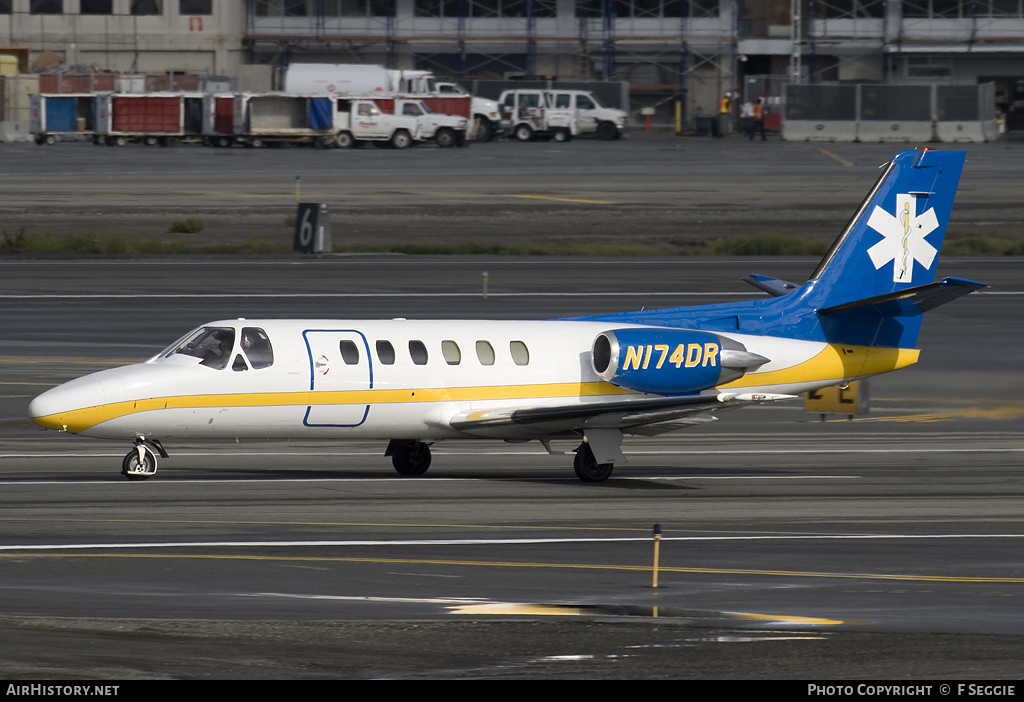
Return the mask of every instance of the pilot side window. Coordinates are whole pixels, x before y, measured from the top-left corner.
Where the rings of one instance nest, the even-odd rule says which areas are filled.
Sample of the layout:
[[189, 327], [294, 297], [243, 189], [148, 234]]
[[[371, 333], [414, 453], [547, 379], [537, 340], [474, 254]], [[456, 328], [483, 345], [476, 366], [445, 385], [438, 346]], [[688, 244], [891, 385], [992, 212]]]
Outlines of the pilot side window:
[[428, 355], [426, 347], [422, 341], [412, 340], [408, 343], [409, 352], [414, 364], [419, 365], [425, 365], [428, 360]]
[[461, 352], [456, 342], [451, 340], [444, 340], [441, 344], [442, 354], [445, 360], [448, 365], [459, 365], [461, 361]]
[[521, 341], [515, 340], [510, 342], [510, 349], [511, 355], [515, 364], [521, 366], [529, 365], [529, 351], [525, 343]]
[[388, 340], [378, 340], [376, 343], [376, 349], [378, 358], [381, 364], [387, 365], [391, 365], [395, 363], [395, 351], [393, 346]]
[[495, 354], [493, 348], [489, 342], [482, 340], [476, 342], [476, 350], [478, 358], [481, 364], [487, 366], [493, 365], [495, 362]]
[[252, 327], [243, 327], [241, 334], [241, 343], [243, 351], [253, 369], [263, 369], [271, 366], [274, 360], [273, 351], [269, 338], [263, 329]]
[[350, 365], [357, 365], [359, 362], [359, 349], [353, 341], [349, 340], [340, 340], [340, 353], [345, 364]]

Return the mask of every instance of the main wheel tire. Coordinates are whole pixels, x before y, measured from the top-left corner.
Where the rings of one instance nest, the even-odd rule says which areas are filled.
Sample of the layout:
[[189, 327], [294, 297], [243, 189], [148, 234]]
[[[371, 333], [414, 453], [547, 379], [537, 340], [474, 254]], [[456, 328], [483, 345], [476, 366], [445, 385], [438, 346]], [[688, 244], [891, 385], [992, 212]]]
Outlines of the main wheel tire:
[[397, 444], [392, 451], [392, 460], [395, 470], [400, 474], [406, 476], [420, 476], [427, 472], [431, 463], [431, 454], [429, 446], [425, 443], [417, 441], [404, 441]]
[[582, 482], [602, 482], [608, 479], [613, 472], [614, 464], [610, 463], [599, 464], [594, 456], [593, 452], [588, 443], [584, 443], [576, 450], [576, 456], [574, 460], [574, 469], [577, 476]]
[[456, 136], [453, 130], [446, 128], [441, 128], [434, 137], [438, 147], [447, 148], [454, 146], [456, 142]]
[[404, 130], [399, 130], [392, 136], [390, 144], [397, 149], [401, 149], [408, 148], [412, 143], [412, 139], [408, 132]]
[[518, 141], [525, 142], [532, 141], [534, 138], [534, 131], [529, 125], [523, 124], [518, 124], [514, 130], [514, 135]]

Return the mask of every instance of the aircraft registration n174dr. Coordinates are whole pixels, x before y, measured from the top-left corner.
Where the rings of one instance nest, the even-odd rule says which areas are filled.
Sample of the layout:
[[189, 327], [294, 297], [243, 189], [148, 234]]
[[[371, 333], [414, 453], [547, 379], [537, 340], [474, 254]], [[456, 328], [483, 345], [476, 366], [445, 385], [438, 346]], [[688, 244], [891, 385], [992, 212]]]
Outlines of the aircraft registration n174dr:
[[192, 331], [144, 363], [101, 371], [55, 387], [31, 401], [30, 416], [40, 426], [86, 436], [135, 442], [121, 464], [127, 479], [146, 479], [157, 471], [157, 456], [168, 456], [161, 442], [176, 439], [377, 439], [389, 441], [386, 452], [401, 475], [423, 475], [431, 464], [430, 443], [446, 439], [482, 438], [521, 441], [567, 439], [580, 441], [574, 461], [576, 475], [585, 482], [605, 481], [624, 458], [619, 447], [624, 434], [656, 435], [713, 419], [724, 409], [795, 398], [801, 393], [903, 368], [918, 361], [917, 340], [923, 313], [986, 285], [952, 276], [935, 282], [937, 261], [965, 158], [964, 152], [923, 149], [897, 153], [806, 283], [799, 285], [756, 274], [745, 279], [770, 297], [739, 302], [539, 321], [389, 321], [243, 319], [212, 322]]

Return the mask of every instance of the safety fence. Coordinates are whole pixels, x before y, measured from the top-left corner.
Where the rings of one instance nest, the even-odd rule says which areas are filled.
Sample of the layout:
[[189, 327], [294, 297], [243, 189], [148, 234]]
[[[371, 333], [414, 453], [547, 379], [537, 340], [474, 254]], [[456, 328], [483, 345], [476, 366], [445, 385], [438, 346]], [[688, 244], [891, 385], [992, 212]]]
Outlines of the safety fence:
[[995, 140], [999, 135], [995, 105], [995, 83], [986, 83], [975, 85], [887, 85], [861, 84], [785, 85], [785, 118], [782, 131], [783, 139], [791, 141], [902, 142], [979, 142]]

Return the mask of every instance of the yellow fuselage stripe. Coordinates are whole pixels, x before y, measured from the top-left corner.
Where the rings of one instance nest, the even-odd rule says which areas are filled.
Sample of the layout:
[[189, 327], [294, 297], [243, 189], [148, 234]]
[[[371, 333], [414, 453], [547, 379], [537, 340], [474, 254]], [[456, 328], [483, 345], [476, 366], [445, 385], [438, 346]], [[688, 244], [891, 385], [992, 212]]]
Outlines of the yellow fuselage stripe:
[[[352, 390], [271, 392], [182, 395], [131, 400], [70, 410], [35, 419], [37, 424], [76, 433], [86, 430], [103, 422], [136, 413], [164, 409], [191, 409], [202, 408], [389, 404], [404, 403], [526, 400], [533, 401], [544, 398], [587, 398], [641, 394], [603, 381], [429, 388], [382, 388]], [[919, 352], [915, 349], [846, 346], [830, 344], [813, 358], [786, 369], [749, 374], [720, 388], [758, 387], [833, 380], [876, 374], [898, 369], [916, 363]]]

